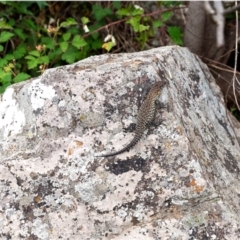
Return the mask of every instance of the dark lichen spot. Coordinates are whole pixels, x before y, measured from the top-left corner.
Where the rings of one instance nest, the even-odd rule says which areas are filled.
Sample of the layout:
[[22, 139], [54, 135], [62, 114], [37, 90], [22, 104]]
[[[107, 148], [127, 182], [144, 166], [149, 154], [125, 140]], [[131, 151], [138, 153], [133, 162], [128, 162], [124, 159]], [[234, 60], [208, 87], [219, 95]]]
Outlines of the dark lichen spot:
[[130, 159], [121, 161], [121, 160], [114, 162], [108, 162], [106, 165], [106, 169], [108, 169], [108, 171], [113, 173], [117, 175], [133, 170], [138, 171], [140, 171], [144, 169], [146, 165], [146, 160], [145, 160], [142, 158], [132, 158], [134, 159]]

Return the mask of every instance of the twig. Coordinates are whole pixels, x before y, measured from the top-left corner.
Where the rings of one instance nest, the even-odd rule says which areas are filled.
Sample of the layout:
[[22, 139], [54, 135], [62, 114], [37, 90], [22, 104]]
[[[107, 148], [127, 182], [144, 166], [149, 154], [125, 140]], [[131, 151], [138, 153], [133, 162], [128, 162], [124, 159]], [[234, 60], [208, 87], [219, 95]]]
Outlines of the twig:
[[239, 9], [240, 9], [240, 5], [236, 5], [238, 6], [235, 6], [231, 8], [225, 9], [223, 13], [225, 15], [233, 12]]
[[[236, 90], [235, 85], [236, 79], [235, 81], [236, 77], [237, 62], [238, 56], [238, 11], [237, 9], [235, 13], [236, 19], [236, 29], [235, 46], [235, 50], [236, 48], [235, 54], [234, 71], [233, 77], [232, 82], [233, 80], [233, 91], [236, 104], [239, 111], [240, 111], [240, 109], [236, 95]], [[237, 1], [235, 1], [235, 6], [237, 6]]]
[[[132, 18], [130, 17], [128, 17], [114, 22], [112, 22], [108, 24], [93, 31], [82, 36], [82, 38], [85, 38], [96, 32], [97, 32], [103, 29], [107, 29], [109, 27], [126, 21]], [[143, 17], [144, 17], [156, 15], [160, 13], [166, 12], [179, 9], [185, 8], [187, 7], [175, 7], [171, 8], [162, 10], [159, 10], [148, 14], [144, 14], [140, 16]]]
[[215, 9], [212, 8], [209, 1], [205, 1], [204, 3], [204, 7], [206, 11], [207, 12], [211, 15], [213, 20], [216, 24], [216, 44], [218, 48], [224, 46], [224, 31], [225, 19], [223, 15], [224, 10], [223, 5], [221, 1], [214, 1], [213, 4]]
[[214, 4], [216, 11], [216, 15], [212, 17], [215, 19], [215, 20], [217, 24], [216, 29], [216, 33], [217, 47], [221, 47], [224, 46], [224, 35], [225, 17], [224, 18], [223, 13], [224, 9], [221, 1], [215, 1]]

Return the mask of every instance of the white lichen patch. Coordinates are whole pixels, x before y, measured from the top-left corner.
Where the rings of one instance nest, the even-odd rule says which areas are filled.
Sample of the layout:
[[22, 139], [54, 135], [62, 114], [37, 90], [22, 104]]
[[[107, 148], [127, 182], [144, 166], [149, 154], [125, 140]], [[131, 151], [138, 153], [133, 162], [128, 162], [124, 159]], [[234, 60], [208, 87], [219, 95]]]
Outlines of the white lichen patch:
[[130, 202], [134, 200], [136, 196], [135, 189], [142, 176], [142, 172], [140, 172], [130, 171], [117, 176], [113, 175], [109, 175], [107, 180], [106, 181], [106, 185], [109, 190], [105, 193], [105, 198], [100, 201], [97, 201], [92, 204], [98, 209], [102, 211], [106, 211], [112, 209], [116, 206], [120, 205], [124, 202]]
[[43, 223], [41, 219], [39, 218], [38, 218], [34, 220], [32, 229], [31, 233], [37, 236], [39, 238], [37, 239], [45, 240], [49, 239], [49, 227], [47, 223]]
[[29, 95], [32, 106], [33, 109], [36, 110], [43, 107], [45, 102], [47, 99], [51, 99], [56, 95], [55, 91], [52, 86], [49, 85], [49, 86], [46, 85], [41, 82], [41, 78], [38, 79], [33, 81], [28, 90], [28, 95]]
[[14, 90], [13, 88], [8, 88], [5, 93], [4, 93], [2, 98], [2, 102], [0, 102], [0, 119], [1, 119], [0, 123], [0, 127], [3, 131], [3, 135], [4, 137], [16, 135], [22, 132], [22, 129], [25, 124], [25, 116], [23, 111], [19, 109], [19, 106], [15, 99], [13, 98]]

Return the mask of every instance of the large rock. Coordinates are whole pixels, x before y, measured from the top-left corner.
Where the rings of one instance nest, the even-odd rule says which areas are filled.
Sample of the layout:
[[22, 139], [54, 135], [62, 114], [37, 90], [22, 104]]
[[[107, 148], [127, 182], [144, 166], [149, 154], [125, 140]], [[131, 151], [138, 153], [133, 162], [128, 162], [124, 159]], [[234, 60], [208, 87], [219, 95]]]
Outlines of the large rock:
[[[239, 175], [240, 163], [240, 148], [228, 118], [221, 94], [206, 66], [185, 48], [175, 47], [165, 47], [137, 53], [99, 56], [91, 57], [75, 64], [48, 70], [40, 77], [9, 87], [1, 97], [0, 104], [0, 233], [1, 239], [232, 239], [240, 239], [240, 179]], [[94, 157], [98, 154], [120, 149], [132, 139], [132, 125], [135, 121], [139, 107], [150, 86], [161, 79], [166, 79], [168, 83], [159, 98], [161, 104], [157, 104], [156, 121], [163, 120], [159, 126], [151, 126], [136, 146], [129, 151], [113, 157], [105, 158]]]

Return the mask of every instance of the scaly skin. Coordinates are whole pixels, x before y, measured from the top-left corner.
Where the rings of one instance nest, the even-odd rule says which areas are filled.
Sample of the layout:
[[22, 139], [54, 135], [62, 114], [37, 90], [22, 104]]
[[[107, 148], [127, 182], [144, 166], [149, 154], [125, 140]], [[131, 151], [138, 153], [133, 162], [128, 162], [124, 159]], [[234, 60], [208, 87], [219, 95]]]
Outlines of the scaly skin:
[[96, 156], [97, 157], [108, 157], [117, 155], [129, 150], [140, 140], [145, 130], [149, 124], [153, 121], [155, 114], [155, 110], [156, 108], [155, 103], [159, 96], [163, 88], [166, 83], [165, 81], [160, 81], [162, 82], [156, 82], [151, 88], [146, 98], [143, 102], [140, 108], [137, 118], [136, 128], [134, 137], [130, 143], [125, 146], [125, 147], [118, 151]]

